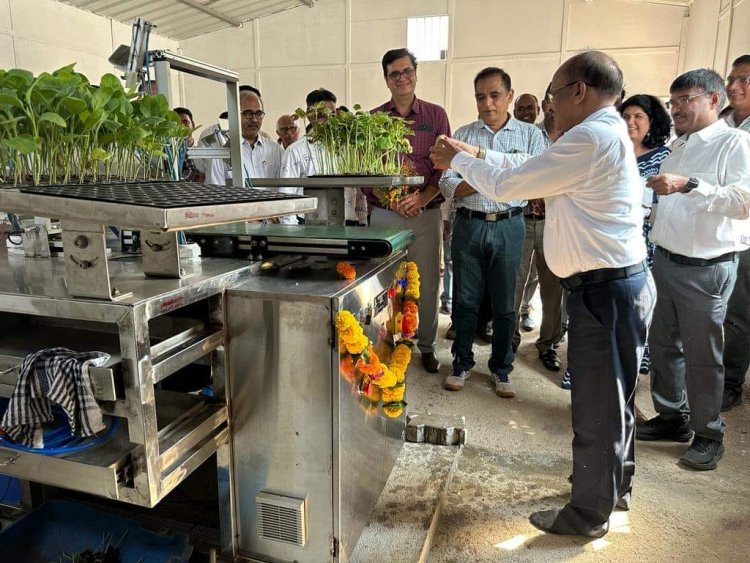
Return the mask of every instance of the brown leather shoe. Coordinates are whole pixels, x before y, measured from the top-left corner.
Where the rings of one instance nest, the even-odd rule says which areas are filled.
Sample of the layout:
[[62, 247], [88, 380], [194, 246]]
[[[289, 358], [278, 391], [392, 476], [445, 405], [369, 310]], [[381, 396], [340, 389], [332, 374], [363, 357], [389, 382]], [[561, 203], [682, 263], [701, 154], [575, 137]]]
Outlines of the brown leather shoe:
[[438, 373], [440, 369], [441, 365], [434, 352], [430, 352], [428, 353], [422, 353], [422, 363], [425, 370], [430, 373]]

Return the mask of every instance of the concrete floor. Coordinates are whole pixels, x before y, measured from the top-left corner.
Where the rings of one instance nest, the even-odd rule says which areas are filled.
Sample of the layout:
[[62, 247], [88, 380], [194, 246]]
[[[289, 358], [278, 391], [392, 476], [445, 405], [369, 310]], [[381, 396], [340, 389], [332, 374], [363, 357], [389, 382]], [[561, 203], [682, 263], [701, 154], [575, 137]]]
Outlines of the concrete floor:
[[[407, 398], [410, 412], [428, 411], [441, 414], [465, 414], [469, 440], [458, 459], [433, 536], [428, 562], [499, 561], [656, 561], [661, 562], [750, 561], [750, 403], [746, 401], [727, 415], [726, 452], [716, 471], [694, 472], [676, 464], [686, 445], [670, 443], [637, 443], [637, 474], [631, 511], [613, 513], [610, 534], [596, 541], [541, 534], [528, 523], [527, 516], [535, 510], [563, 506], [571, 492], [567, 479], [571, 469], [571, 439], [569, 393], [559, 388], [560, 373], [545, 371], [533, 345], [537, 332], [525, 333], [511, 378], [518, 394], [513, 400], [496, 398], [488, 377], [489, 346], [476, 344], [477, 366], [462, 392], [443, 391], [441, 384], [450, 367], [450, 342], [444, 338], [449, 319], [441, 314], [438, 355], [444, 366], [440, 376], [425, 373], [417, 356], [409, 369]], [[413, 471], [413, 480], [423, 479], [423, 456], [406, 447], [393, 476], [403, 484], [403, 471]], [[649, 418], [654, 413], [645, 376], [638, 391], [638, 405]], [[415, 560], [413, 555], [392, 551], [386, 561]], [[398, 530], [388, 534], [395, 547]], [[565, 359], [565, 344], [559, 350], [561, 358]], [[442, 465], [435, 476], [445, 473]]]

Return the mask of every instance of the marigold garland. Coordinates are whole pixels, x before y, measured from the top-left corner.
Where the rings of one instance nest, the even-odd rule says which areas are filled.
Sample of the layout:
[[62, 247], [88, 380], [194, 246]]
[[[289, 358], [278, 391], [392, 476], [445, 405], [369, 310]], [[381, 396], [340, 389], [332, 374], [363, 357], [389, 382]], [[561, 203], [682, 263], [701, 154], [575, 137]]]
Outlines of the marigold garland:
[[356, 277], [356, 271], [354, 267], [350, 263], [342, 261], [343, 262], [338, 262], [336, 269], [337, 272], [340, 277], [347, 280], [354, 280]]
[[[343, 357], [340, 362], [340, 370], [344, 379], [353, 385], [359, 378], [359, 394], [373, 403], [382, 402], [383, 413], [389, 417], [397, 417], [401, 415], [406, 404], [403, 400], [405, 392], [405, 375], [412, 356], [411, 346], [418, 324], [419, 275], [416, 262], [402, 262], [397, 269], [396, 278], [388, 294], [392, 299], [394, 315], [386, 324], [387, 329], [395, 338], [395, 348], [386, 347], [387, 339], [378, 343], [378, 349], [386, 361], [381, 361], [380, 357], [367, 337], [357, 319], [349, 311], [341, 311], [335, 315], [335, 324], [342, 346], [348, 353], [359, 357], [355, 359], [348, 355]], [[353, 271], [349, 264], [342, 262], [337, 265], [337, 270], [342, 277], [347, 265]]]
[[369, 340], [365, 334], [361, 326], [352, 313], [348, 311], [342, 311], [336, 314], [335, 323], [338, 335], [340, 340], [350, 354], [361, 354], [369, 344]]

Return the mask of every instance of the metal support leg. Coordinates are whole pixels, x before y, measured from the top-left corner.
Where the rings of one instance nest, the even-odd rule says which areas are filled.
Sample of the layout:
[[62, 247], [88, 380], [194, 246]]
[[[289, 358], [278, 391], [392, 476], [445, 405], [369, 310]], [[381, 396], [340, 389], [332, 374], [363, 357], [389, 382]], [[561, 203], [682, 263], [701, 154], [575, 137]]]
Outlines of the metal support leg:
[[69, 293], [74, 296], [111, 300], [120, 299], [126, 295], [120, 293], [116, 288], [111, 286], [109, 275], [107, 259], [106, 239], [103, 225], [62, 220], [62, 237], [65, 254], [66, 279]]
[[305, 196], [318, 197], [318, 206], [315, 212], [306, 214], [306, 224], [314, 225], [345, 226], [345, 188], [325, 188], [321, 189], [311, 188], [305, 188]]
[[184, 276], [184, 272], [181, 267], [177, 232], [149, 232], [141, 231], [141, 248], [144, 274], [157, 277], [180, 278]]

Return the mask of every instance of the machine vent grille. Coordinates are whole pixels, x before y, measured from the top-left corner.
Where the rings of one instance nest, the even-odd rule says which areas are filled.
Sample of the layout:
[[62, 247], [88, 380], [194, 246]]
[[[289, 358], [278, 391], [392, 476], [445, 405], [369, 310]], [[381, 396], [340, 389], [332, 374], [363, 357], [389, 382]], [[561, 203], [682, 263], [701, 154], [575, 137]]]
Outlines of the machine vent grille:
[[257, 513], [257, 527], [260, 538], [267, 540], [276, 541], [303, 547], [306, 543], [305, 516], [305, 500], [263, 492], [256, 494]]

